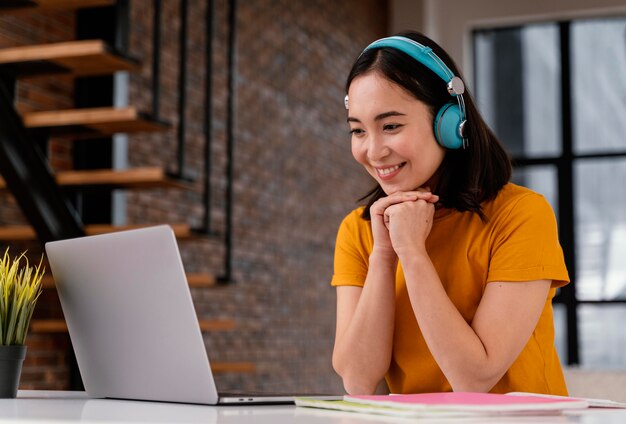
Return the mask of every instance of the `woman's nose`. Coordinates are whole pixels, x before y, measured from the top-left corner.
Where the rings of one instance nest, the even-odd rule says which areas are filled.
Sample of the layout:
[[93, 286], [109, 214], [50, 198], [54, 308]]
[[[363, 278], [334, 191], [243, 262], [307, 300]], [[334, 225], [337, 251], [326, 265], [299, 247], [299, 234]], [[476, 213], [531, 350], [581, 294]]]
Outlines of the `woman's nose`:
[[377, 161], [389, 155], [390, 151], [389, 147], [387, 146], [382, 137], [370, 137], [368, 145], [367, 156], [370, 161]]

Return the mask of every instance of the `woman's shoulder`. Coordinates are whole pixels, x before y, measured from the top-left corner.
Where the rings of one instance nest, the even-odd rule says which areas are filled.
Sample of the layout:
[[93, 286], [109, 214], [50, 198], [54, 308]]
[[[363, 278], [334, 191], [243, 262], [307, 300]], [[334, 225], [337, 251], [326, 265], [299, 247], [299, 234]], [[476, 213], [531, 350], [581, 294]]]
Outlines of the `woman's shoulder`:
[[359, 206], [351, 211], [343, 218], [343, 222], [358, 223], [362, 221], [364, 222], [368, 222], [368, 221], [362, 218], [363, 212], [365, 210], [365, 206]]
[[341, 232], [354, 234], [368, 232], [370, 229], [370, 221], [365, 219], [362, 217], [365, 206], [359, 206], [348, 213], [343, 219], [341, 223], [340, 230]]
[[540, 211], [553, 213], [551, 207], [543, 195], [525, 187], [512, 183], [507, 183], [498, 193], [496, 197], [484, 205], [483, 209], [488, 219], [509, 215], [515, 211], [524, 214], [533, 214]]
[[367, 226], [369, 227], [369, 221], [363, 218], [363, 213], [366, 206], [359, 206], [351, 211], [343, 218], [341, 226], [348, 226], [356, 228], [358, 227]]
[[353, 210], [345, 216], [339, 228], [336, 241], [338, 246], [350, 246], [364, 252], [370, 252], [373, 246], [373, 239], [370, 222], [362, 217], [364, 207], [362, 206]]

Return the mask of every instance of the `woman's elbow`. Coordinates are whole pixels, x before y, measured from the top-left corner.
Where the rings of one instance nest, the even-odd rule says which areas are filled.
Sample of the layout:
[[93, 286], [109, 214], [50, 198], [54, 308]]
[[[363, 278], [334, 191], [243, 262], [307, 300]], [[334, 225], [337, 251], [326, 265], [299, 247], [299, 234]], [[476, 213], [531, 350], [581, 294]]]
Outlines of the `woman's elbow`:
[[346, 364], [344, 364], [334, 356], [333, 359], [332, 364], [336, 373], [341, 377], [346, 393], [352, 395], [370, 395], [375, 393], [378, 382], [380, 379], [376, 378], [372, 378], [365, 374], [352, 369]]
[[483, 384], [475, 381], [475, 382], [454, 383], [453, 385], [451, 382], [452, 391], [457, 392], [465, 392], [484, 393], [488, 393], [494, 385], [487, 384]]
[[372, 395], [375, 393], [378, 382], [360, 373], [343, 372], [345, 373], [338, 373], [342, 379], [344, 389], [348, 395]]
[[372, 385], [367, 382], [363, 381], [352, 380], [343, 378], [344, 389], [348, 395], [371, 395], [375, 394], [376, 390], [377, 384]]
[[454, 392], [466, 392], [487, 393], [496, 385], [501, 378], [503, 374], [499, 372], [495, 373], [486, 373], [484, 369], [482, 373], [473, 373], [455, 378], [457, 379], [451, 378], [449, 381]]

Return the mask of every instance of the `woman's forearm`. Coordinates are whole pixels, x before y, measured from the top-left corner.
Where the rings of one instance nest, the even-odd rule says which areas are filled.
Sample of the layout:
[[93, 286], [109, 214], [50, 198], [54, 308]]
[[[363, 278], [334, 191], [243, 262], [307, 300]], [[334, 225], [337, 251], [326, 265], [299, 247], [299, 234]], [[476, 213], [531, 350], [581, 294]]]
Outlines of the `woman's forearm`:
[[403, 267], [407, 283], [407, 287], [413, 310], [424, 338], [434, 358], [455, 391], [488, 391], [498, 380], [502, 376], [491, 366], [486, 350], [480, 339], [473, 329], [465, 320], [448, 297], [430, 260], [426, 255], [416, 255], [403, 262]]
[[342, 377], [346, 391], [353, 394], [370, 394], [374, 392], [378, 384], [388, 370], [391, 358], [395, 308], [395, 277], [397, 265], [397, 259], [382, 258], [373, 253], [370, 258], [367, 278], [354, 311], [348, 323], [341, 333], [337, 334], [333, 357], [333, 365], [338, 374]]

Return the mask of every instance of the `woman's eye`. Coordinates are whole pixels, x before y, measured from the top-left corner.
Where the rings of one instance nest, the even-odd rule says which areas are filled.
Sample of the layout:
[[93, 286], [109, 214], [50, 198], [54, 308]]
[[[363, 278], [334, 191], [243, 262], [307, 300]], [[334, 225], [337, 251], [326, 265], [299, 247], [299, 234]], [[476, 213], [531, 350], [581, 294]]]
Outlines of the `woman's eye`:
[[383, 126], [383, 130], [386, 131], [393, 131], [403, 126], [400, 124], [386, 124]]
[[356, 129], [351, 129], [350, 132], [351, 135], [360, 135], [364, 133], [365, 132], [361, 129], [355, 128]]

